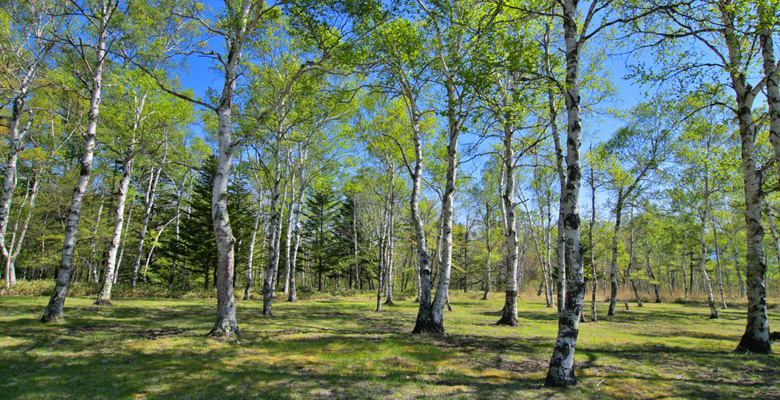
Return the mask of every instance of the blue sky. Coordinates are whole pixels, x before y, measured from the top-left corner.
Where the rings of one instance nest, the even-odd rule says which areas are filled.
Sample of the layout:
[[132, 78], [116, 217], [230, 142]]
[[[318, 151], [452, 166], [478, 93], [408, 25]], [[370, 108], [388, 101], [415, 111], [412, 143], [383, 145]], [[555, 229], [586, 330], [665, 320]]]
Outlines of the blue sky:
[[[604, 101], [597, 105], [596, 109], [603, 110], [607, 108], [618, 109], [628, 109], [639, 102], [641, 95], [648, 88], [642, 88], [630, 81], [623, 79], [627, 72], [625, 65], [625, 60], [621, 57], [613, 57], [608, 60], [608, 70], [617, 93], [612, 100]], [[212, 64], [212, 59], [193, 55], [188, 58], [188, 72], [178, 75], [183, 87], [193, 89], [197, 97], [203, 97], [210, 86], [220, 92], [222, 84], [222, 78], [219, 72], [210, 68]], [[583, 137], [582, 152], [587, 151], [588, 147], [606, 139], [613, 132], [621, 126], [622, 121], [604, 114], [585, 114], [583, 121]], [[582, 212], [589, 212], [589, 194], [583, 185], [582, 200]], [[218, 11], [223, 7], [222, 1], [209, 0], [205, 3]], [[223, 42], [219, 38], [215, 38], [210, 41], [210, 45], [221, 50]], [[195, 125], [191, 128], [196, 135], [203, 136], [201, 126]], [[480, 166], [464, 166], [462, 173], [469, 171], [479, 170]], [[598, 197], [598, 202], [603, 203], [606, 199], [605, 194], [601, 193]]]

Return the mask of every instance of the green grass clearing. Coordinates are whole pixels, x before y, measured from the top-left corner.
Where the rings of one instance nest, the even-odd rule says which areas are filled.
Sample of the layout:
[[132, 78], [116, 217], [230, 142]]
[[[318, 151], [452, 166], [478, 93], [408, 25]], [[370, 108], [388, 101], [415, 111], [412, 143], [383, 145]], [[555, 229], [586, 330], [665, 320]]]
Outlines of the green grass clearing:
[[[47, 299], [43, 297], [0, 297], [0, 399], [32, 399], [93, 398], [116, 399], [160, 398], [201, 399], [225, 398], [298, 399], [395, 399], [642, 398], [780, 398], [780, 356], [740, 355], [732, 352], [744, 330], [745, 312], [742, 308], [723, 311], [720, 320], [708, 320], [707, 306], [684, 304], [649, 304], [596, 323], [582, 323], [576, 358], [579, 386], [562, 391], [542, 387], [557, 328], [555, 312], [538, 302], [520, 301], [520, 326], [515, 328], [494, 326], [504, 301], [496, 295], [492, 301], [453, 300], [454, 311], [445, 314], [446, 337], [410, 335], [418, 306], [410, 301], [401, 301], [377, 314], [372, 301], [304, 301], [294, 304], [278, 301], [274, 306], [275, 317], [263, 318], [261, 301], [243, 301], [238, 303], [238, 316], [243, 335], [239, 341], [221, 341], [203, 337], [212, 325], [216, 300], [153, 299], [117, 299], [112, 307], [94, 307], [92, 298], [68, 298], [65, 324], [45, 325], [37, 322]], [[770, 310], [770, 322], [779, 319], [778, 308]], [[606, 304], [601, 303], [600, 315], [606, 314]]]

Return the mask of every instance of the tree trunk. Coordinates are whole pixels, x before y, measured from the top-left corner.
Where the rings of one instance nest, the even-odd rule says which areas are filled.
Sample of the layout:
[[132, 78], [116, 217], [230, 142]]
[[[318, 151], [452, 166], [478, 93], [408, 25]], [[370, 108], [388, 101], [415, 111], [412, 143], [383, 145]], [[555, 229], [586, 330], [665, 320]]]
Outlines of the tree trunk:
[[516, 214], [514, 202], [515, 192], [515, 174], [516, 168], [513, 144], [513, 135], [514, 131], [510, 121], [503, 121], [504, 136], [503, 143], [504, 180], [505, 184], [502, 200], [506, 217], [506, 222], [504, 234], [505, 238], [505, 265], [506, 269], [505, 276], [506, 280], [505, 287], [505, 302], [502, 312], [502, 316], [496, 324], [501, 325], [518, 326], [517, 291], [517, 276], [518, 248]]
[[567, 66], [565, 96], [568, 114], [567, 123], [567, 153], [566, 157], [567, 173], [566, 191], [560, 195], [564, 200], [563, 226], [565, 230], [566, 248], [566, 295], [565, 306], [559, 316], [557, 337], [545, 382], [545, 386], [566, 386], [576, 384], [574, 372], [574, 353], [579, 330], [579, 324], [582, 310], [585, 287], [584, 278], [584, 256], [580, 238], [579, 196], [581, 173], [580, 151], [581, 139], [581, 125], [579, 83], [579, 52], [580, 44], [577, 40], [576, 11], [576, 0], [565, 0], [563, 10]]
[[[290, 200], [288, 204], [288, 222], [285, 234], [285, 276], [283, 293], [285, 296], [289, 296], [289, 283], [290, 279], [291, 263], [290, 259], [291, 255], [291, 245], [292, 231], [294, 224], [294, 220], [295, 216], [293, 210], [295, 206], [296, 200], [294, 193], [290, 196]], [[291, 192], [295, 192], [294, 179], [292, 180], [290, 187]]]
[[715, 244], [716, 263], [718, 275], [718, 283], [721, 300], [721, 306], [723, 310], [727, 309], [727, 305], [725, 301], [725, 297], [723, 281], [723, 276], [722, 272], [720, 258], [721, 260], [720, 251], [720, 246], [719, 248], [717, 229], [713, 227], [713, 232]]
[[708, 303], [711, 312], [710, 319], [715, 319], [719, 318], [718, 310], [715, 306], [711, 283], [706, 270], [706, 261], [709, 257], [706, 246], [706, 225], [709, 212], [709, 182], [707, 177], [705, 175], [704, 200], [704, 209], [701, 217], [700, 240], [701, 255], [700, 266], [700, 270], [702, 277], [703, 285], [707, 295]]
[[130, 204], [127, 217], [127, 223], [125, 224], [124, 233], [121, 240], [120, 244], [119, 253], [117, 257], [116, 266], [115, 268], [113, 284], [116, 284], [118, 280], [119, 271], [123, 258], [124, 249], [127, 241], [128, 232], [130, 228], [133, 206], [133, 200], [132, 196], [129, 200]]
[[624, 198], [622, 189], [620, 189], [615, 210], [615, 224], [613, 229], [612, 246], [612, 256], [610, 272], [610, 302], [608, 310], [608, 316], [614, 316], [616, 311], [616, 306], [618, 289], [617, 284], [618, 266], [617, 262], [618, 250], [618, 237], [621, 221], [621, 216]]
[[590, 174], [591, 198], [591, 207], [592, 213], [589, 225], [588, 240], [590, 262], [591, 264], [593, 277], [591, 299], [591, 318], [592, 322], [597, 322], [597, 304], [596, 299], [598, 287], [598, 278], [595, 260], [595, 251], [593, 239], [593, 231], [595, 226], [596, 212], [596, 201], [594, 169], [591, 163]]
[[[287, 203], [288, 191], [294, 184], [294, 178], [293, 176], [289, 186], [285, 183], [283, 194], [280, 205], [278, 224], [276, 234], [276, 242], [275, 246], [277, 253], [274, 268], [273, 279], [271, 287], [271, 299], [275, 299], [276, 297], [275, 293], [277, 285], [279, 272], [279, 264], [281, 253], [281, 241], [285, 207], [283, 206]], [[286, 168], [285, 175], [288, 175], [289, 168]], [[288, 208], [287, 213], [291, 212]]]
[[491, 206], [489, 201], [486, 201], [486, 215], [485, 230], [486, 246], [487, 254], [486, 267], [486, 271], [484, 281], [484, 291], [483, 295], [482, 300], [488, 300], [489, 295], [490, 291], [491, 281], [491, 260], [492, 256], [491, 233], [491, 214], [490, 210]]
[[294, 228], [292, 241], [292, 247], [290, 257], [290, 264], [288, 302], [297, 302], [296, 281], [296, 274], [297, 256], [300, 244], [301, 230], [301, 218], [303, 203], [307, 186], [307, 178], [304, 167], [304, 163], [307, 156], [305, 150], [301, 150], [300, 158], [301, 166], [299, 172], [299, 187], [297, 193], [293, 193], [294, 202], [290, 211], [293, 215], [292, 222]]
[[258, 196], [258, 208], [256, 214], [251, 237], [248, 250], [247, 271], [247, 276], [248, 280], [244, 292], [243, 300], [249, 300], [254, 277], [253, 272], [253, 267], [254, 251], [259, 223], [262, 213], [262, 200], [260, 200], [260, 196]]
[[417, 109], [416, 97], [407, 85], [404, 92], [408, 100], [407, 105], [411, 123], [415, 157], [415, 162], [412, 177], [412, 189], [410, 197], [410, 213], [412, 225], [415, 231], [415, 236], [417, 255], [419, 288], [418, 293], [419, 308], [413, 333], [425, 333], [433, 324], [432, 318], [433, 316], [431, 298], [431, 279], [430, 256], [428, 251], [424, 225], [419, 212], [419, 200], [421, 188], [423, 156], [419, 123], [420, 114]]
[[169, 290], [173, 289], [179, 254], [181, 250], [179, 247], [180, 245], [180, 230], [181, 208], [183, 198], [187, 179], [187, 174], [185, 174], [178, 190], [176, 211], [175, 220], [175, 227], [174, 242], [175, 250], [172, 259], [169, 281]]
[[99, 233], [100, 225], [104, 203], [105, 198], [103, 193], [101, 190], [100, 201], [97, 216], [95, 224], [93, 228], [93, 239], [91, 245], [90, 252], [90, 256], [89, 277], [96, 285], [98, 282], [98, 271], [97, 264], [95, 260], [95, 257], [97, 242], [99, 238]]
[[[156, 173], [154, 166], [150, 171], [150, 184], [147, 192], [147, 196], [145, 204], [145, 212], [139, 239], [137, 254], [132, 268], [131, 287], [135, 288], [137, 284], [138, 273], [140, 268], [141, 260], [143, 253], [143, 247], [150, 217], [153, 209], [156, 193], [156, 189], [162, 169], [162, 165], [161, 167], [156, 167]], [[164, 163], [166, 156], [164, 155], [161, 164]]]
[[[124, 218], [124, 210], [128, 193], [131, 174], [131, 170], [132, 158], [125, 160], [123, 164], [123, 174], [120, 181], [118, 197], [115, 212], [115, 219], [114, 228], [111, 241], [108, 252], [102, 286], [95, 303], [97, 305], [111, 304], [111, 293], [114, 281], [115, 269], [120, 241], [122, 234]], [[132, 144], [129, 151], [133, 151]]]
[[[648, 250], [646, 261], [646, 266], [648, 275], [650, 279], [654, 282], [659, 282], [656, 277], [652, 269], [651, 265], [651, 256]], [[660, 292], [660, 283], [654, 283], [652, 284], [655, 297], [655, 303], [661, 303]], [[659, 279], [660, 277], [660, 267], [659, 269]]]
[[452, 238], [452, 218], [455, 187], [458, 163], [457, 150], [462, 121], [458, 119], [455, 105], [458, 100], [455, 85], [451, 78], [447, 78], [446, 87], [448, 99], [448, 130], [447, 165], [445, 189], [442, 198], [441, 231], [442, 244], [441, 248], [442, 260], [439, 266], [439, 273], [436, 293], [432, 302], [427, 305], [426, 294], [421, 299], [420, 308], [413, 333], [444, 334], [443, 316], [445, 303], [448, 303], [448, 293], [451, 274], [453, 245]]
[[394, 229], [395, 191], [395, 172], [391, 172], [391, 176], [389, 198], [388, 234], [387, 237], [388, 248], [387, 250], [388, 254], [386, 266], [387, 264], [386, 300], [385, 305], [394, 305], [392, 295], [393, 297], [394, 273]]
[[629, 254], [629, 262], [628, 267], [626, 273], [626, 277], [629, 281], [632, 287], [636, 300], [638, 307], [643, 307], [642, 301], [637, 288], [636, 282], [631, 278], [631, 274], [635, 259], [635, 236], [634, 225], [633, 210], [633, 206], [631, 206], [630, 219], [630, 231]]
[[[39, 171], [36, 171], [30, 179], [33, 181], [32, 188], [28, 180], [28, 189], [25, 196], [29, 195], [29, 203], [27, 207], [27, 213], [24, 221], [21, 230], [17, 232], [18, 226], [18, 218], [15, 225], [10, 247], [9, 255], [6, 259], [7, 264], [6, 267], [7, 277], [13, 278], [15, 275], [15, 263], [22, 248], [27, 231], [34, 212], [38, 192], [40, 185]], [[22, 202], [22, 209], [27, 200]]]
[[[263, 287], [263, 315], [268, 316], [273, 316], [272, 305], [272, 300], [274, 296], [277, 269], [279, 261], [280, 251], [279, 247], [284, 204], [286, 199], [280, 198], [282, 194], [280, 191], [282, 176], [280, 169], [281, 163], [280, 156], [281, 136], [277, 136], [277, 141], [274, 159], [274, 182], [271, 193], [271, 213], [269, 225], [269, 232], [267, 244], [267, 255], [266, 274]], [[287, 196], [287, 185], [285, 184], [283, 197]]]
[[[763, 261], [763, 242], [764, 232], [761, 222], [761, 206], [764, 196], [762, 188], [762, 171], [758, 169], [756, 146], [757, 129], [752, 113], [753, 103], [761, 87], [752, 88], [746, 84], [746, 78], [741, 67], [743, 60], [742, 45], [735, 32], [734, 23], [735, 16], [728, 3], [718, 3], [723, 25], [722, 32], [729, 51], [729, 70], [731, 81], [736, 97], [736, 106], [741, 144], [741, 159], [745, 196], [747, 284], [748, 310], [746, 329], [737, 347], [737, 351], [766, 354], [771, 352], [766, 306], [766, 290], [765, 286], [766, 266]], [[770, 41], [762, 40], [762, 51], [765, 63], [773, 56], [773, 49], [768, 55]], [[774, 66], [764, 66], [768, 68], [774, 70]], [[777, 81], [775, 80], [771, 85], [775, 85]]]
[[234, 248], [235, 238], [232, 234], [227, 207], [227, 196], [233, 158], [242, 141], [232, 142], [232, 105], [244, 43], [249, 32], [247, 25], [252, 8], [262, 6], [252, 3], [242, 2], [240, 11], [235, 17], [233, 32], [227, 42], [229, 49], [225, 63], [223, 86], [219, 106], [216, 110], [217, 122], [218, 161], [212, 188], [211, 210], [217, 250], [216, 283], [218, 300], [216, 322], [209, 335], [219, 337], [241, 336], [236, 317], [233, 290], [234, 260]]
[[13, 194], [17, 185], [17, 163], [19, 155], [23, 150], [23, 140], [28, 133], [33, 121], [34, 114], [32, 110], [28, 110], [28, 121], [21, 130], [19, 126], [24, 112], [25, 102], [30, 87], [37, 72], [40, 59], [36, 59], [28, 67], [21, 78], [19, 86], [16, 90], [16, 95], [11, 103], [11, 117], [8, 121], [8, 132], [9, 144], [8, 153], [4, 167], [5, 173], [0, 200], [0, 249], [6, 262], [6, 285], [9, 289], [15, 282], [15, 271], [11, 269], [13, 265], [10, 254], [13, 250], [13, 245], [7, 247], [5, 241], [6, 230], [10, 219], [10, 213]]
[[100, 12], [98, 28], [98, 37], [96, 45], [95, 62], [91, 79], [90, 98], [87, 127], [85, 133], [85, 145], [81, 161], [79, 178], [71, 199], [64, 236], [61, 260], [57, 272], [57, 278], [53, 292], [41, 318], [41, 322], [61, 322], [64, 318], [64, 304], [70, 284], [78, 227], [84, 195], [88, 186], [91, 172], [101, 97], [103, 72], [106, 59], [107, 47], [108, 25], [117, 7], [117, 3], [110, 1], [102, 2]]

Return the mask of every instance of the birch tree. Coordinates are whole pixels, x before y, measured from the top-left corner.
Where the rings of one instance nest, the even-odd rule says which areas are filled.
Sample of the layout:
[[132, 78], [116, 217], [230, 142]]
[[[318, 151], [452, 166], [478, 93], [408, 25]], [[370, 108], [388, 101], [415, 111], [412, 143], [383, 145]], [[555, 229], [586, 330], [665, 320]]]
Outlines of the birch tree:
[[[649, 44], [661, 40], [667, 43], [666, 52], [656, 52], [652, 55], [659, 61], [654, 68], [637, 68], [641, 77], [661, 81], [669, 77], [686, 78], [692, 75], [710, 74], [714, 80], [697, 87], [704, 93], [719, 93], [724, 89], [730, 89], [733, 96], [728, 104], [724, 104], [733, 114], [738, 124], [741, 148], [741, 171], [744, 184], [746, 233], [746, 281], [748, 304], [746, 329], [737, 347], [738, 351], [757, 353], [771, 353], [766, 305], [766, 269], [763, 246], [764, 229], [761, 222], [762, 202], [766, 193], [763, 187], [765, 168], [759, 158], [756, 145], [759, 134], [754, 108], [756, 100], [766, 87], [769, 103], [773, 103], [776, 91], [769, 86], [776, 86], [776, 65], [772, 65], [773, 43], [766, 34], [776, 26], [775, 13], [765, 8], [770, 3], [739, 0], [704, 0], [684, 3], [642, 26], [637, 27]], [[770, 133], [769, 140], [774, 150], [774, 164], [780, 152], [780, 136]], [[753, 61], [760, 58], [765, 62], [760, 70]]]
[[80, 175], [72, 196], [68, 214], [61, 260], [57, 273], [55, 288], [41, 319], [41, 322], [61, 322], [64, 317], [64, 304], [70, 284], [79, 218], [84, 197], [90, 177], [97, 131], [103, 85], [103, 74], [107, 66], [110, 47], [116, 41], [114, 18], [119, 8], [118, 0], [101, 0], [95, 4], [89, 3], [80, 5], [75, 11], [76, 18], [72, 18], [65, 34], [57, 38], [71, 51], [70, 55], [81, 62], [75, 80], [81, 83], [80, 88], [83, 97], [89, 100], [89, 112], [87, 125], [84, 130], [85, 145], [81, 161]]
[[4, 82], [1, 91], [3, 105], [10, 103], [10, 115], [0, 117], [8, 131], [7, 136], [9, 141], [8, 151], [4, 165], [4, 175], [2, 191], [0, 195], [0, 249], [6, 262], [5, 279], [8, 288], [15, 283], [15, 271], [11, 262], [13, 245], [7, 246], [5, 240], [9, 220], [13, 194], [17, 184], [17, 161], [25, 146], [25, 140], [34, 121], [34, 111], [27, 104], [29, 95], [38, 84], [38, 77], [54, 45], [53, 41], [46, 37], [58, 29], [60, 18], [54, 16], [57, 5], [47, 1], [31, 1], [16, 3], [3, 3], [0, 12], [0, 24], [1, 28], [0, 47], [2, 54]]

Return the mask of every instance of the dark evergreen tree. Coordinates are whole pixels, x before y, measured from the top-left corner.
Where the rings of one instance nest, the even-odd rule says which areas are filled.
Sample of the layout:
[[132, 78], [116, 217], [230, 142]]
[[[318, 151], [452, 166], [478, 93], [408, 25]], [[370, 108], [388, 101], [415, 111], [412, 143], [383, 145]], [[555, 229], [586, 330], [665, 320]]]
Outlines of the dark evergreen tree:
[[322, 291], [323, 283], [323, 276], [337, 275], [338, 270], [335, 268], [339, 261], [337, 257], [338, 252], [333, 250], [338, 246], [338, 239], [335, 233], [336, 218], [338, 217], [338, 204], [335, 193], [326, 189], [314, 190], [306, 199], [304, 207], [304, 215], [306, 219], [303, 224], [303, 233], [304, 243], [314, 271], [317, 275], [317, 282], [318, 290]]
[[[180, 231], [182, 248], [177, 249], [175, 243], [171, 240], [167, 241], [163, 251], [170, 257], [174, 251], [178, 251], [180, 259], [187, 259], [187, 268], [197, 273], [202, 273], [204, 288], [208, 288], [214, 282], [213, 277], [217, 260], [216, 244], [213, 229], [213, 220], [211, 214], [211, 193], [214, 174], [216, 170], [216, 158], [211, 156], [204, 161], [202, 169], [192, 189], [192, 195], [189, 201], [189, 214], [183, 214]], [[245, 264], [247, 257], [248, 241], [251, 234], [252, 222], [255, 211], [251, 195], [245, 181], [239, 178], [234, 178], [228, 189], [228, 208], [233, 228], [233, 235], [236, 239], [236, 265]]]

